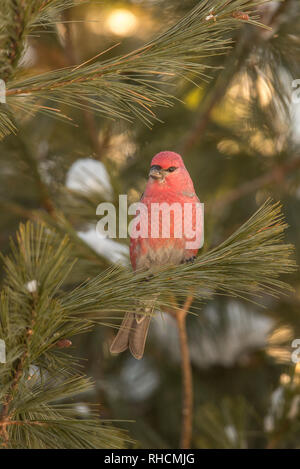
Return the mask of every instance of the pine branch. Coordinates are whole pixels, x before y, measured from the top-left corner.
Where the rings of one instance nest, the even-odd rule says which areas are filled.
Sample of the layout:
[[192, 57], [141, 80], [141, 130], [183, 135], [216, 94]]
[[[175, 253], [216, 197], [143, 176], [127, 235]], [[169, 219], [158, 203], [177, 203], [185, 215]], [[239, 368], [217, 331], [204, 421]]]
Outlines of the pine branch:
[[71, 246], [65, 238], [58, 246], [54, 239], [57, 235], [44, 227], [29, 223], [25, 226], [21, 225], [16, 242], [11, 244], [12, 254], [2, 258], [6, 274], [5, 283], [0, 300], [0, 338], [6, 342], [7, 362], [0, 365], [0, 444], [7, 448], [77, 448], [124, 447], [125, 435], [118, 430], [112, 429], [100, 420], [95, 412], [83, 419], [78, 419], [76, 408], [67, 404], [57, 406], [58, 402], [91, 390], [92, 385], [91, 381], [78, 372], [78, 361], [64, 350], [62, 344], [69, 346], [71, 341], [65, 339], [90, 329], [92, 325], [88, 318], [81, 318], [62, 307], [60, 299], [65, 294], [60, 290], [74, 263], [70, 259]]
[[[236, 12], [245, 8], [252, 8], [262, 2], [243, 0], [234, 0], [230, 2], [204, 0], [199, 3], [193, 10], [167, 31], [141, 48], [128, 54], [106, 61], [96, 62], [92, 65], [81, 65], [74, 68], [70, 67], [21, 80], [16, 79], [7, 83], [7, 104], [12, 113], [23, 112], [30, 113], [43, 112], [50, 116], [65, 120], [71, 119], [61, 113], [60, 106], [65, 105], [70, 108], [95, 111], [111, 119], [123, 119], [131, 121], [133, 117], [137, 117], [150, 126], [155, 120], [159, 120], [155, 112], [156, 107], [167, 107], [172, 105], [174, 98], [169, 90], [174, 83], [174, 79], [185, 78], [199, 83], [209, 78], [207, 74], [211, 68], [206, 62], [208, 58], [214, 55], [225, 54], [232, 45], [232, 32], [242, 24], [243, 20]], [[216, 21], [210, 21], [209, 17], [212, 6]], [[261, 27], [253, 18], [246, 22]], [[51, 106], [44, 106], [39, 103], [47, 99]], [[0, 114], [2, 126], [6, 128], [5, 123]]]
[[[114, 316], [122, 312], [131, 311], [134, 299], [141, 299], [158, 292], [158, 308], [171, 314], [176, 320], [178, 329], [181, 353], [183, 384], [181, 448], [191, 447], [193, 406], [193, 383], [186, 327], [186, 317], [191, 307], [194, 298], [201, 302], [219, 294], [244, 298], [253, 301], [255, 296], [261, 297], [266, 294], [274, 296], [291, 290], [290, 286], [278, 279], [279, 274], [293, 272], [297, 266], [290, 257], [293, 247], [282, 243], [282, 235], [287, 226], [284, 224], [279, 203], [272, 205], [268, 200], [244, 225], [218, 247], [207, 253], [199, 256], [194, 265], [168, 268], [156, 274], [145, 282], [146, 274], [142, 273], [134, 276], [118, 269], [111, 269], [90, 282], [72, 292], [64, 304], [67, 309], [71, 308], [76, 314], [85, 313], [97, 320], [97, 314], [102, 313], [100, 321], [104, 321], [103, 313]], [[182, 300], [186, 296], [183, 306], [179, 307], [175, 296]], [[98, 286], [99, 295], [93, 296]]]
[[163, 311], [173, 309], [172, 297], [175, 295], [181, 302], [189, 295], [192, 288], [194, 299], [202, 302], [217, 294], [248, 299], [252, 301], [261, 298], [267, 294], [275, 297], [293, 290], [285, 281], [279, 279], [279, 275], [293, 272], [296, 268], [295, 262], [291, 257], [294, 246], [283, 243], [283, 234], [287, 227], [283, 220], [280, 204], [267, 201], [256, 213], [225, 241], [218, 247], [208, 252], [198, 256], [194, 264], [168, 267], [153, 275], [149, 281], [145, 282], [148, 274], [143, 272], [134, 274], [124, 268], [116, 266], [110, 268], [82, 286], [77, 288], [62, 299], [63, 306], [77, 314], [87, 314], [96, 319], [98, 314], [115, 315], [132, 310], [133, 299], [142, 299], [156, 292], [160, 292], [157, 306]]
[[31, 317], [25, 334], [24, 341], [24, 349], [21, 356], [16, 361], [13, 367], [13, 373], [12, 380], [9, 391], [6, 396], [2, 406], [2, 410], [0, 414], [0, 423], [1, 421], [0, 436], [2, 433], [3, 439], [3, 446], [7, 447], [9, 442], [9, 435], [7, 429], [10, 420], [9, 417], [9, 410], [20, 381], [22, 377], [24, 365], [29, 353], [31, 337], [33, 332], [33, 328], [35, 324], [35, 294], [32, 295], [32, 300]]
[[[49, 447], [49, 430], [56, 436], [50, 447], [78, 447], [99, 447], [95, 440], [83, 439], [83, 432], [77, 442], [74, 437], [83, 425], [87, 432], [90, 421], [76, 419], [74, 412], [70, 418], [52, 407], [52, 403], [90, 389], [91, 382], [76, 372], [76, 360], [70, 369], [73, 359], [63, 350], [57, 348], [57, 342], [88, 330], [94, 321], [111, 324], [111, 317], [116, 317], [118, 313], [131, 310], [134, 301], [148, 297], [155, 292], [159, 292], [158, 307], [162, 310], [168, 307], [173, 309], [176, 315], [186, 314], [190, 303], [182, 309], [174, 307], [171, 296], [176, 296], [179, 301], [192, 292], [196, 300], [204, 301], [216, 294], [243, 297], [253, 301], [254, 296], [269, 294], [274, 296], [291, 290], [284, 281], [277, 279], [280, 274], [295, 271], [295, 262], [290, 258], [292, 247], [281, 242], [285, 226], [279, 205], [266, 202], [248, 221], [220, 246], [199, 257], [193, 265], [183, 265], [164, 269], [145, 282], [146, 273], [133, 274], [125, 269], [113, 267], [69, 292], [60, 289], [72, 266], [70, 262], [70, 246], [65, 238], [59, 246], [54, 232], [39, 225], [35, 227], [30, 223], [20, 229], [16, 244], [12, 243], [12, 255], [3, 258], [6, 273], [5, 288], [1, 295], [0, 326], [0, 338], [6, 342], [8, 352], [7, 363], [0, 367], [1, 390], [0, 397], [2, 404], [0, 424], [0, 433], [3, 445], [7, 447], [24, 447], [25, 438], [29, 439], [31, 447]], [[183, 445], [188, 446], [187, 436], [190, 426], [186, 420]], [[101, 423], [94, 419], [95, 435], [101, 433]], [[186, 381], [185, 391], [191, 392], [191, 385]], [[73, 432], [65, 433], [66, 425], [73, 428]], [[187, 363], [185, 359], [183, 369], [186, 377]], [[32, 364], [35, 370], [32, 375]]]
[[[62, 11], [71, 7], [79, 3], [86, 3], [86, 0], [46, 0], [2, 0], [0, 7], [0, 77], [7, 85], [10, 81], [15, 79], [19, 63], [25, 50], [27, 37], [38, 27], [43, 28], [57, 20]], [[8, 106], [1, 105], [0, 114], [0, 139], [12, 133], [16, 133], [17, 130], [12, 117], [15, 111]], [[30, 113], [33, 112], [26, 108]]]
[[1, 78], [7, 81], [11, 75], [15, 64], [17, 63], [23, 51], [24, 47], [23, 37], [25, 28], [25, 0], [4, 0], [1, 7], [1, 18], [2, 22], [0, 26], [0, 37], [4, 43], [4, 47], [1, 49], [0, 62]]
[[2, 43], [0, 58], [0, 68], [1, 78], [7, 82], [14, 73], [20, 59], [23, 53], [28, 35], [33, 32], [36, 27], [44, 27], [53, 21], [62, 11], [71, 7], [78, 3], [84, 3], [71, 0], [2, 0], [0, 8], [0, 14], [1, 18], [0, 27], [0, 40]]

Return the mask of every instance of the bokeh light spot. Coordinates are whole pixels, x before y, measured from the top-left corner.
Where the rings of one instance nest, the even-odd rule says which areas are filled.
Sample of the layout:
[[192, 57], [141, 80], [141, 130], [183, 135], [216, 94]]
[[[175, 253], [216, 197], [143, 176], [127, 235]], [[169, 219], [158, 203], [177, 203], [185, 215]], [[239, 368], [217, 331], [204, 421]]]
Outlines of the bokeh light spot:
[[136, 30], [138, 22], [136, 15], [130, 11], [126, 9], [117, 9], [112, 11], [109, 15], [107, 19], [107, 25], [109, 30], [113, 33], [120, 36], [128, 36], [132, 34]]

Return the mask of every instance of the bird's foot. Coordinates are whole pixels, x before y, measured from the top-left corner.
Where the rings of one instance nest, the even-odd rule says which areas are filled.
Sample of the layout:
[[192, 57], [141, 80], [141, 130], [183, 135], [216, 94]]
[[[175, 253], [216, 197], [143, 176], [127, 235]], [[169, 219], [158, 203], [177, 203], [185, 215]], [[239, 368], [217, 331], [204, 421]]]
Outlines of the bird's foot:
[[148, 282], [152, 279], [150, 278], [154, 278], [154, 275], [153, 274], [149, 274], [144, 280], [144, 281]]
[[184, 263], [194, 263], [194, 262], [196, 258], [196, 256], [193, 256], [189, 258], [184, 261]]

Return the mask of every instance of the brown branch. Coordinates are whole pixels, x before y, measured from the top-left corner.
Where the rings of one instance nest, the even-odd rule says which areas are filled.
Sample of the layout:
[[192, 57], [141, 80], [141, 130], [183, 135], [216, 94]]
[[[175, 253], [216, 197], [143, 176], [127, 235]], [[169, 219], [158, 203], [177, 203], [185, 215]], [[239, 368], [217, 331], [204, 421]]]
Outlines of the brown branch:
[[180, 448], [187, 449], [191, 446], [193, 410], [193, 385], [192, 372], [188, 344], [188, 340], [186, 326], [186, 316], [193, 301], [193, 297], [191, 294], [185, 301], [182, 309], [176, 312], [176, 318], [178, 329], [181, 353], [182, 366], [183, 386], [182, 411], [182, 431], [181, 435]]
[[47, 426], [48, 424], [44, 422], [27, 420], [17, 421], [7, 420], [3, 422], [0, 422], [0, 428], [6, 426], [10, 426], [14, 425], [19, 426], [28, 425]]
[[181, 355], [182, 381], [182, 421], [180, 445], [180, 449], [187, 449], [191, 447], [193, 412], [193, 385], [192, 370], [191, 366], [186, 325], [186, 318], [193, 300], [193, 295], [189, 295], [186, 299], [181, 309], [178, 306], [175, 299], [173, 297], [173, 309], [168, 309], [166, 312], [176, 319], [178, 330]]
[[[122, 57], [120, 61], [105, 65], [100, 66], [98, 70], [94, 70], [89, 72], [86, 76], [76, 76], [73, 78], [69, 77], [61, 81], [57, 81], [54, 83], [46, 83], [39, 85], [26, 88], [14, 88], [6, 90], [6, 95], [7, 97], [11, 96], [32, 94], [36, 92], [45, 91], [50, 91], [74, 84], [79, 84], [92, 81], [97, 79], [103, 77], [107, 69], [109, 71], [115, 66], [130, 62], [140, 57], [141, 53], [128, 58], [128, 54]], [[149, 74], [154, 74], [159, 72], [153, 71], [148, 71]], [[143, 53], [147, 52], [146, 45], [142, 52]], [[162, 75], [167, 75], [167, 73], [163, 72], [158, 73]], [[70, 73], [74, 72], [70, 67]]]

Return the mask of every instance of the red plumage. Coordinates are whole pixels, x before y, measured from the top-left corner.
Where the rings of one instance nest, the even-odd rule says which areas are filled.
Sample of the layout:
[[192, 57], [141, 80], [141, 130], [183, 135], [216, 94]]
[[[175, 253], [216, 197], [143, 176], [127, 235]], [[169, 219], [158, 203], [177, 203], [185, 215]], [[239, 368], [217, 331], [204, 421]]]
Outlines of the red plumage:
[[[159, 238], [155, 238], [151, 236], [152, 219], [151, 214], [151, 205], [154, 203], [166, 203], [168, 204], [179, 203], [182, 209], [182, 219], [181, 223], [183, 228], [184, 203], [195, 204], [200, 202], [195, 193], [193, 183], [180, 155], [168, 151], [158, 153], [152, 160], [151, 167], [158, 164], [164, 171], [171, 167], [177, 167], [175, 171], [166, 175], [163, 181], [151, 178], [150, 176], [144, 193], [140, 201], [148, 207], [148, 238], [131, 238], [130, 243], [130, 259], [134, 270], [146, 270], [161, 265], [172, 264], [176, 264], [193, 257], [197, 254], [198, 249], [191, 250], [185, 249], [186, 237], [178, 238], [174, 238], [174, 226], [181, 221], [175, 216], [171, 211], [170, 228], [170, 238], [162, 238], [162, 216], [159, 220]], [[195, 216], [191, 216], [189, 221], [195, 231]], [[140, 218], [142, 223], [143, 217]]]
[[[139, 231], [142, 223], [148, 227], [148, 236], [130, 237], [130, 259], [134, 271], [139, 270], [152, 272], [163, 265], [176, 265], [194, 258], [198, 251], [199, 246], [187, 246], [187, 242], [193, 239], [185, 234], [185, 226], [194, 231], [197, 229], [196, 218], [196, 206], [200, 202], [195, 193], [193, 183], [180, 155], [173, 152], [165, 151], [159, 153], [152, 159], [148, 182], [141, 201], [148, 209], [148, 213], [140, 212], [139, 221], [136, 226]], [[146, 305], [143, 311], [126, 314], [120, 329], [111, 347], [112, 353], [118, 353], [125, 350], [129, 347], [135, 358], [142, 358], [144, 347], [149, 325], [154, 308], [155, 302], [151, 304]], [[163, 203], [173, 206], [175, 210], [170, 212], [170, 223], [168, 227], [164, 226], [165, 220], [160, 211], [159, 215], [152, 214], [152, 206]], [[163, 237], [163, 230], [169, 228], [169, 237]], [[178, 228], [181, 223], [182, 235], [178, 238]], [[190, 212], [185, 213], [185, 204], [190, 205]], [[203, 233], [197, 233], [200, 238]]]

